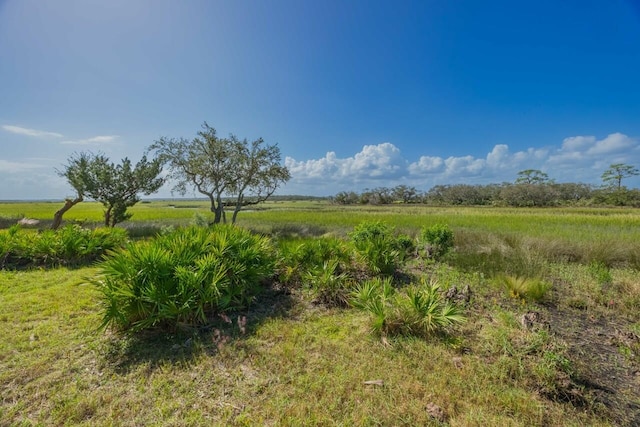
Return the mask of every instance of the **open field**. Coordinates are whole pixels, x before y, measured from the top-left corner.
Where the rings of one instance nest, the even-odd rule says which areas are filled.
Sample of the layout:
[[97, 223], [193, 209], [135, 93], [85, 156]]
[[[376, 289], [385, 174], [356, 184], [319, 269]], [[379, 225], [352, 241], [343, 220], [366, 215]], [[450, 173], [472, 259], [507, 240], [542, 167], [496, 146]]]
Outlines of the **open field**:
[[[319, 202], [273, 202], [239, 215], [238, 224], [269, 235], [276, 241], [331, 234], [343, 236], [363, 220], [382, 220], [415, 237], [421, 226], [447, 223], [455, 233], [455, 250], [439, 262], [412, 259], [402, 268], [402, 277], [436, 279], [444, 289], [469, 285], [474, 295], [465, 310], [467, 321], [447, 335], [428, 338], [380, 336], [372, 333], [368, 314], [348, 308], [330, 308], [317, 304], [307, 290], [270, 286], [248, 310], [230, 314], [231, 324], [219, 318], [204, 327], [126, 336], [96, 330], [101, 320], [99, 291], [86, 280], [97, 275], [96, 267], [0, 271], [0, 425], [401, 425], [504, 426], [637, 425], [640, 421], [640, 244], [640, 212], [629, 209], [568, 209], [439, 208], [418, 206], [342, 207]], [[154, 224], [158, 227], [193, 222], [195, 213], [206, 214], [207, 203], [190, 201], [155, 201], [136, 205], [126, 228]], [[496, 280], [500, 272], [517, 277], [539, 277], [551, 287], [538, 301], [513, 298]], [[1, 203], [0, 217], [49, 219], [59, 206], [55, 203]], [[65, 215], [65, 220], [100, 221], [101, 206], [83, 202]], [[531, 328], [523, 326], [522, 315], [537, 312], [543, 320]], [[433, 416], [435, 404], [443, 413], [440, 421]], [[247, 316], [247, 328], [241, 327], [237, 316]]]
[[[552, 237], [576, 240], [596, 240], [610, 237], [618, 241], [636, 241], [640, 235], [640, 210], [628, 208], [543, 208], [449, 207], [428, 207], [419, 205], [351, 206], [333, 205], [325, 201], [293, 201], [289, 202], [267, 202], [239, 213], [238, 224], [253, 228], [276, 229], [292, 225], [313, 226], [324, 232], [345, 232], [363, 220], [376, 219], [389, 222], [402, 229], [413, 230], [427, 223], [441, 222], [449, 224], [452, 228], [499, 233], [523, 233], [533, 237]], [[129, 210], [133, 215], [130, 223], [150, 222], [187, 223], [193, 220], [195, 214], [210, 215], [207, 200], [161, 200], [139, 203]], [[0, 218], [6, 221], [25, 217], [49, 221], [62, 204], [58, 202], [0, 202]], [[65, 216], [65, 221], [98, 222], [102, 220], [102, 206], [95, 202], [83, 202], [71, 209]]]

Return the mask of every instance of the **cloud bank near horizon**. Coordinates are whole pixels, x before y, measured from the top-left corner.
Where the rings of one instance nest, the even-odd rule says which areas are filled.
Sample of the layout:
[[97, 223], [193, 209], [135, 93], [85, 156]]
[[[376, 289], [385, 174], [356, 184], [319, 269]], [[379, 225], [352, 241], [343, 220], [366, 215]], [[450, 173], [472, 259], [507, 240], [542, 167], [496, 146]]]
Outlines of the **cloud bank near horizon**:
[[540, 169], [558, 182], [582, 182], [596, 184], [600, 182], [600, 175], [611, 163], [628, 163], [637, 165], [640, 161], [640, 140], [620, 133], [613, 133], [600, 140], [593, 136], [576, 136], [565, 138], [559, 147], [552, 146], [512, 152], [507, 144], [497, 144], [485, 157], [463, 156], [443, 157], [424, 155], [415, 160], [406, 159], [394, 144], [387, 142], [376, 145], [365, 145], [361, 151], [349, 157], [340, 158], [331, 150], [323, 158], [298, 161], [291, 157], [285, 157], [285, 164], [290, 170], [292, 178], [282, 194], [313, 189], [312, 195], [331, 195], [343, 190], [358, 190], [381, 186], [391, 187], [400, 184], [409, 184], [424, 190], [439, 184], [484, 184], [514, 181], [518, 172], [525, 169]]
[[[358, 152], [346, 157], [340, 157], [333, 151], [318, 159], [299, 160], [286, 156], [284, 163], [289, 169], [293, 178], [277, 193], [323, 196], [333, 195], [341, 191], [361, 191], [366, 188], [391, 187], [402, 184], [414, 186], [421, 190], [427, 190], [435, 185], [444, 184], [481, 184], [513, 182], [519, 171], [526, 169], [539, 169], [558, 182], [579, 182], [597, 184], [601, 182], [601, 174], [611, 163], [627, 163], [640, 167], [640, 140], [621, 133], [612, 133], [601, 139], [594, 136], [574, 136], [565, 138], [559, 146], [533, 147], [518, 151], [511, 150], [508, 144], [497, 144], [483, 157], [474, 155], [442, 157], [425, 154], [413, 159], [406, 158], [398, 147], [389, 142], [365, 146]], [[0, 179], [7, 184], [0, 192], [0, 199], [37, 199], [66, 197], [71, 190], [65, 182], [56, 175], [55, 168], [61, 165], [60, 159], [32, 158], [0, 158]], [[105, 135], [82, 139], [66, 139], [62, 134], [8, 125], [3, 125], [2, 130], [27, 137], [44, 138], [58, 138], [57, 143], [68, 146], [99, 147], [121, 142], [118, 135]], [[170, 185], [166, 185], [155, 197], [171, 197]], [[640, 178], [636, 177], [627, 181], [627, 186], [640, 186]]]

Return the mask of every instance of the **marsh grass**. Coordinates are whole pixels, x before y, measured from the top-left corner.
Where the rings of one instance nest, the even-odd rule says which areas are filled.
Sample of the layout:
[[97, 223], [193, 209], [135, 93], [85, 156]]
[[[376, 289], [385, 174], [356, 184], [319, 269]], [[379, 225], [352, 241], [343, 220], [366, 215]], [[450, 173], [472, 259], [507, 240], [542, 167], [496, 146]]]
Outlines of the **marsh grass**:
[[[381, 221], [390, 224], [400, 233], [415, 235], [416, 230], [438, 224], [448, 224], [455, 234], [455, 247], [465, 252], [479, 252], [471, 246], [495, 238], [505, 240], [510, 236], [519, 239], [526, 235], [526, 246], [537, 252], [546, 260], [588, 263], [593, 261], [602, 262], [609, 266], [625, 266], [636, 268], [640, 267], [640, 213], [636, 209], [616, 208], [551, 208], [545, 209], [482, 207], [434, 207], [415, 205], [364, 206], [337, 206], [324, 201], [268, 202], [260, 205], [259, 209], [239, 213], [238, 224], [263, 233], [291, 237], [315, 236], [327, 233], [344, 236], [362, 221]], [[154, 200], [147, 203], [139, 203], [130, 209], [134, 216], [121, 226], [143, 223], [170, 225], [189, 225], [196, 214], [210, 218], [207, 200]], [[1, 202], [0, 207], [0, 223], [9, 226], [22, 217], [49, 220], [60, 206], [55, 202]], [[89, 225], [101, 223], [103, 208], [98, 202], [82, 202], [65, 214], [65, 220]]]

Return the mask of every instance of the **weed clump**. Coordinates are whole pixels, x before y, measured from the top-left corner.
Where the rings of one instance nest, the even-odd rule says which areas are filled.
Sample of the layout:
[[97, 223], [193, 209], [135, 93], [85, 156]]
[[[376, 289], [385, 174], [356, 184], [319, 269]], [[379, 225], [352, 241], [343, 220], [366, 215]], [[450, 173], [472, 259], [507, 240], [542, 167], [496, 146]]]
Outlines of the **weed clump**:
[[365, 282], [356, 287], [351, 294], [351, 306], [366, 311], [371, 315], [373, 331], [380, 334], [389, 335], [401, 335], [425, 337], [444, 332], [454, 325], [463, 323], [466, 319], [460, 306], [447, 300], [443, 295], [437, 282], [427, 283], [423, 281], [420, 285], [411, 285], [400, 291], [393, 287], [389, 278], [382, 279], [376, 278]]
[[550, 283], [540, 278], [535, 278], [515, 276], [503, 274], [495, 276], [495, 282], [508, 292], [509, 296], [527, 302], [536, 301], [541, 301], [544, 297], [551, 287]]

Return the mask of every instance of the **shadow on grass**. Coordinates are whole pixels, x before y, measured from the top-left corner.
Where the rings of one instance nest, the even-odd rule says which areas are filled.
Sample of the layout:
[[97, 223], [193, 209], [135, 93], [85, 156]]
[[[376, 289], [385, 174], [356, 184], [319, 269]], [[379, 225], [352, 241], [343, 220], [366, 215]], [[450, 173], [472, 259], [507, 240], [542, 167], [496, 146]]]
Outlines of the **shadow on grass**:
[[170, 330], [153, 330], [140, 332], [135, 335], [122, 336], [113, 334], [102, 351], [105, 361], [119, 374], [126, 374], [140, 365], [147, 365], [147, 369], [152, 371], [165, 364], [188, 365], [201, 354], [216, 355], [223, 346], [232, 343], [242, 341], [253, 334], [262, 323], [271, 318], [287, 317], [294, 305], [293, 298], [288, 290], [270, 286], [259, 295], [249, 309], [217, 315], [210, 323], [196, 327], [186, 325], [178, 326]]

